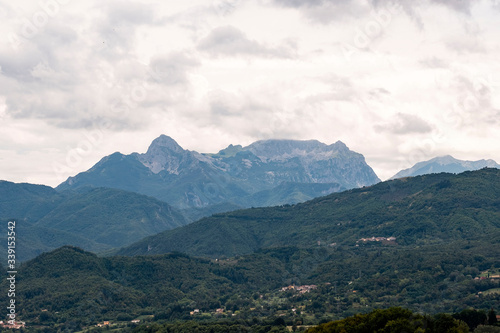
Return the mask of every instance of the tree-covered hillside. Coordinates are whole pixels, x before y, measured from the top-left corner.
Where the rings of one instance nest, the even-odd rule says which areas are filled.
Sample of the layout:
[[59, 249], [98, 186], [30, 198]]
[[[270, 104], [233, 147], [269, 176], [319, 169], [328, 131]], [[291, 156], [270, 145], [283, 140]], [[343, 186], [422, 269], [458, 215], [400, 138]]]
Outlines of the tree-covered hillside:
[[[0, 182], [0, 221], [16, 220], [19, 248], [16, 259], [23, 261], [33, 258], [45, 251], [49, 251], [64, 245], [73, 245], [92, 251], [98, 252], [115, 247], [128, 245], [145, 237], [169, 229], [184, 225], [189, 222], [181, 213], [165, 203], [153, 198], [138, 194], [121, 190], [100, 188], [88, 188], [60, 193], [51, 188], [46, 186], [27, 184], [18, 184], [7, 182]], [[7, 235], [7, 223], [2, 223], [3, 231], [0, 235], [0, 240], [5, 239]], [[5, 251], [7, 244], [6, 240], [0, 242], [0, 248]]]
[[97, 188], [84, 193], [73, 195], [38, 221], [35, 225], [73, 233], [77, 235], [111, 247], [123, 246], [123, 244], [129, 244], [144, 237], [169, 229], [185, 225], [187, 222], [181, 214], [166, 203], [162, 202], [150, 197], [116, 189]]
[[500, 169], [484, 169], [476, 172], [467, 172], [457, 175], [442, 173], [388, 181], [368, 187], [333, 194], [299, 204], [265, 208], [255, 208], [214, 215], [189, 225], [152, 236], [121, 250], [120, 254], [129, 255], [167, 253], [173, 250], [195, 255], [217, 257], [251, 253], [259, 249], [292, 245], [307, 248], [318, 246], [352, 246], [366, 243], [362, 239], [375, 237], [375, 243], [388, 242], [396, 246], [411, 245], [445, 244], [458, 240], [473, 240], [498, 236], [500, 224]]
[[[449, 243], [445, 249], [438, 245], [418, 247], [402, 247], [370, 245], [349, 247], [302, 249], [294, 247], [267, 249], [248, 255], [222, 260], [212, 260], [191, 257], [178, 253], [150, 256], [100, 258], [93, 254], [71, 247], [65, 247], [43, 255], [23, 264], [18, 271], [16, 299], [20, 318], [33, 326], [68, 329], [72, 331], [104, 321], [124, 325], [137, 318], [148, 322], [155, 321], [226, 320], [266, 322], [281, 318], [288, 324], [312, 325], [379, 308], [402, 306], [422, 313], [459, 312], [468, 307], [486, 311], [492, 308], [498, 309], [500, 300], [500, 279], [491, 277], [499, 274], [498, 251], [499, 238], [491, 246], [489, 242], [459, 241]], [[6, 289], [8, 282], [4, 279], [0, 284], [0, 288]], [[6, 294], [1, 294], [0, 302], [7, 303]]]
[[[284, 325], [295, 326], [314, 325], [377, 309], [398, 306], [420, 313], [456, 313], [455, 319], [482, 324], [481, 314], [500, 307], [500, 293], [499, 170], [486, 169], [457, 175], [440, 174], [390, 181], [370, 187], [327, 196], [298, 205], [243, 210], [215, 216], [144, 240], [149, 249], [137, 248], [148, 255], [160, 249], [170, 251], [172, 243], [187, 252], [217, 256], [210, 259], [175, 253], [152, 255], [100, 257], [73, 247], [64, 247], [26, 262], [19, 268], [16, 293], [20, 318], [34, 327], [51, 331], [64, 330], [75, 331], [107, 320], [117, 329], [131, 330], [130, 321], [137, 318], [147, 328], [170, 329], [170, 324], [203, 329], [203, 323], [217, 324], [222, 321], [245, 327], [261, 327], [264, 332], [274, 329], [283, 331]], [[463, 313], [463, 309], [475, 309], [481, 312], [471, 321], [469, 312]], [[8, 289], [5, 278], [0, 284], [0, 289]], [[7, 302], [6, 294], [0, 295], [0, 302]], [[415, 318], [406, 318], [411, 324]], [[251, 328], [249, 332], [263, 331]]]
[[37, 221], [48, 213], [64, 200], [64, 195], [59, 193], [51, 187], [40, 185], [36, 185], [24, 183], [18, 184], [6, 181], [0, 181], [0, 220], [15, 219], [33, 223]]

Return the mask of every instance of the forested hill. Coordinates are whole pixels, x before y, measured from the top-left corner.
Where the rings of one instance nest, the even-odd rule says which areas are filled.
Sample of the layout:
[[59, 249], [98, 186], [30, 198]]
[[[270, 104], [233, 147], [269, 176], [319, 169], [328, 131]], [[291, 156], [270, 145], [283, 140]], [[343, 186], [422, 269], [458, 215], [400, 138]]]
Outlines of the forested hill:
[[[129, 245], [147, 236], [189, 223], [181, 213], [166, 203], [150, 197], [122, 190], [102, 188], [88, 188], [77, 191], [68, 191], [60, 193], [49, 187], [40, 185], [22, 184], [0, 181], [0, 221], [16, 220], [17, 243], [16, 260], [26, 261], [44, 252], [66, 245], [78, 246], [87, 250], [97, 252], [112, 248]], [[7, 255], [7, 223], [2, 223], [3, 227], [0, 237], [0, 253]]]
[[[252, 254], [226, 260], [209, 260], [176, 253], [152, 256], [120, 257], [99, 258], [95, 255], [73, 247], [65, 247], [43, 254], [19, 267], [16, 282], [16, 301], [19, 316], [34, 332], [79, 331], [106, 320], [126, 327], [134, 319], [139, 319], [145, 328], [153, 321], [169, 320], [169, 323], [190, 320], [229, 320], [254, 326], [280, 318], [290, 325], [298, 322], [309, 325], [379, 308], [403, 306], [419, 313], [456, 312], [471, 307], [485, 311], [498, 307], [500, 280], [486, 277], [498, 274], [498, 238], [496, 244], [462, 241], [449, 242], [446, 246], [432, 245], [417, 247], [383, 247], [371, 246], [301, 249], [291, 247], [265, 250]], [[1, 293], [0, 301], [3, 305], [8, 303], [7, 293]], [[8, 290], [8, 280], [4, 279], [0, 282], [0, 288]], [[189, 314], [196, 309], [201, 312], [197, 315]], [[197, 331], [188, 329], [181, 332]], [[248, 332], [261, 332], [253, 329]]]
[[[471, 240], [486, 237], [498, 237], [500, 224], [500, 169], [483, 169], [456, 175], [444, 173], [387, 181], [372, 186], [329, 195], [300, 204], [265, 208], [255, 208], [214, 215], [189, 225], [146, 238], [120, 251], [121, 255], [156, 254], [177, 251], [194, 255], [216, 257], [250, 253], [259, 249], [292, 245], [306, 248], [320, 246], [355, 246], [362, 238], [381, 237], [396, 237], [395, 241], [388, 242], [394, 245], [415, 245], [440, 244], [455, 240]], [[381, 238], [374, 243], [387, 242]]]

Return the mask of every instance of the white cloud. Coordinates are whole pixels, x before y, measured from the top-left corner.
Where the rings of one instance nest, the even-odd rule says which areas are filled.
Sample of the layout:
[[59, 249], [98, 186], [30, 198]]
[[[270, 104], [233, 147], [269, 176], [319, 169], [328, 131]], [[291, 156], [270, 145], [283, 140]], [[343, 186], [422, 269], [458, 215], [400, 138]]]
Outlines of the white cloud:
[[268, 46], [260, 43], [254, 40], [249, 39], [246, 35], [236, 28], [232, 26], [216, 27], [210, 34], [201, 40], [198, 45], [198, 50], [205, 52], [212, 56], [239, 56], [239, 55], [268, 57], [277, 58], [290, 58], [294, 56], [294, 51], [295, 45], [288, 43], [281, 46]]
[[390, 132], [395, 134], [399, 134], [410, 135], [417, 133], [429, 133], [432, 131], [432, 127], [423, 119], [415, 115], [399, 113], [387, 123], [383, 124], [379, 124], [375, 125], [375, 130], [382, 132]]

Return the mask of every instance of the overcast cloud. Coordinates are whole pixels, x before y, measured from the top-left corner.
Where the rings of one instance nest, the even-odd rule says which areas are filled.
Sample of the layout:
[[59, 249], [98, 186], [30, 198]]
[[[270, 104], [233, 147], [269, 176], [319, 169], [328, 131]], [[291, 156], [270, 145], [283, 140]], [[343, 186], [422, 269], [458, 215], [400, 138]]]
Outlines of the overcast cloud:
[[116, 151], [124, 153], [145, 152], [150, 142], [162, 133], [171, 136], [184, 148], [201, 152], [216, 152], [231, 144], [246, 144], [266, 138], [316, 139], [329, 144], [341, 140], [351, 149], [363, 154], [380, 178], [385, 179], [419, 161], [448, 154], [460, 159], [494, 159], [500, 163], [500, 44], [499, 1], [321, 0], [296, 0], [136, 1], [86, 1], [50, 0], [19, 2], [0, 0], [0, 28], [4, 37], [0, 43], [0, 179], [57, 185], [68, 177], [89, 168], [101, 158]]

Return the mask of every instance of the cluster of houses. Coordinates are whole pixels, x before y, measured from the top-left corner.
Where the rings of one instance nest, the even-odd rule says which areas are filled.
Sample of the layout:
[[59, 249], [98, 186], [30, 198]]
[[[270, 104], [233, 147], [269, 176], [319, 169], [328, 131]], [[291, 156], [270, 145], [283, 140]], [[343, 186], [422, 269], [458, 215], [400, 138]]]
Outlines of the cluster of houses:
[[484, 276], [480, 277], [475, 277], [474, 280], [484, 280], [491, 279], [493, 280], [500, 279], [500, 275], [490, 275], [487, 277]]
[[[17, 321], [13, 323], [9, 321], [0, 321], [0, 328], [13, 329], [19, 329], [24, 328], [26, 327], [26, 323], [21, 321]], [[105, 321], [101, 323], [99, 323], [95, 326], [99, 327], [105, 327], [111, 325], [110, 321]], [[140, 322], [139, 318], [131, 321], [133, 323], [137, 324]]]
[[103, 323], [99, 323], [95, 326], [99, 327], [103, 327], [111, 325], [110, 324], [110, 322], [108, 321], [104, 321]]
[[13, 323], [9, 321], [5, 322], [4, 321], [0, 321], [0, 327], [6, 328], [9, 329], [19, 329], [24, 328], [26, 327], [25, 322], [20, 321], [16, 322]]
[[396, 241], [396, 237], [387, 237], [389, 238], [383, 237], [372, 237], [370, 238], [362, 238], [357, 241], [357, 243], [362, 242], [381, 242], [383, 241], [394, 242]]
[[189, 313], [191, 314], [189, 315], [193, 316], [199, 314], [200, 314], [200, 310], [199, 309], [195, 309]]
[[[190, 315], [193, 316], [198, 315], [202, 313], [199, 309], [195, 309], [192, 311], [190, 311]], [[222, 308], [218, 308], [215, 310], [215, 314], [224, 314], [225, 312], [226, 311]]]
[[317, 288], [317, 285], [304, 285], [300, 286], [290, 285], [279, 289], [284, 292], [285, 291], [292, 290], [297, 291], [301, 294], [303, 294], [311, 291]]
[[223, 308], [217, 308], [215, 311], [205, 312], [204, 313], [200, 310], [199, 309], [195, 309], [192, 311], [190, 311], [190, 315], [193, 316], [201, 316], [201, 315], [210, 317], [211, 316], [213, 315], [218, 316], [236, 316], [237, 314], [230, 310], [226, 310]]
[[[111, 322], [109, 321], [104, 321], [101, 323], [99, 323], [95, 326], [100, 327], [105, 327], [111, 325]], [[132, 320], [131, 323], [137, 324], [141, 322], [140, 321], [139, 319], [134, 319], [136, 320]]]

